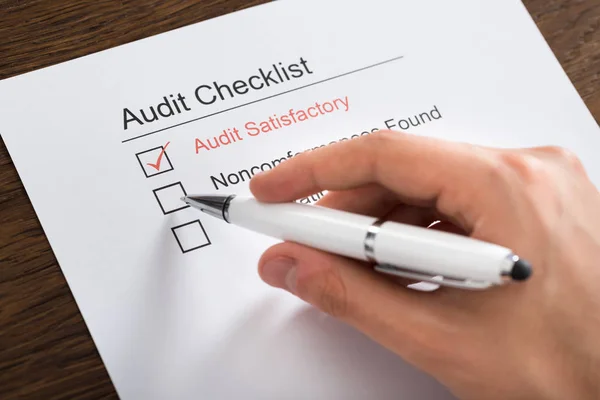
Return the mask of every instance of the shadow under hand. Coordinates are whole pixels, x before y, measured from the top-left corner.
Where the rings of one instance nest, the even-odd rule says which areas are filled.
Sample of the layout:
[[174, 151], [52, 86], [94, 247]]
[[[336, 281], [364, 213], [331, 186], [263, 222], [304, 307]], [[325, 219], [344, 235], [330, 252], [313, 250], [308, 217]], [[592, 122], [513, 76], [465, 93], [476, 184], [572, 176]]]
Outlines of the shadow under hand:
[[432, 378], [416, 370], [395, 355], [352, 328], [309, 306], [301, 306], [295, 313], [288, 315], [273, 301], [264, 300], [250, 309], [245, 320], [232, 330], [230, 335], [222, 340], [220, 346], [214, 349], [211, 359], [203, 361], [204, 368], [195, 371], [197, 383], [205, 394], [207, 385], [212, 387], [211, 398], [235, 399], [241, 398], [262, 400], [305, 399], [315, 400], [350, 399], [386, 400], [391, 399], [453, 399], [449, 392]]

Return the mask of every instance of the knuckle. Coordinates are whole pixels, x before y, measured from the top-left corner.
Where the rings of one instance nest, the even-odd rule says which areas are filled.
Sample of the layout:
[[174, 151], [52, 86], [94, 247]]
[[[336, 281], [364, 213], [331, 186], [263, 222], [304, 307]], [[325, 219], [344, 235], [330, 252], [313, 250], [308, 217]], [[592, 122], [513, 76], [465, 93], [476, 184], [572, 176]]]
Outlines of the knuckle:
[[387, 164], [398, 143], [404, 135], [399, 132], [388, 130], [382, 130], [365, 137], [365, 144], [367, 148], [367, 152], [370, 156], [367, 161], [365, 168], [373, 179], [377, 181], [381, 180], [382, 176], [389, 167]]
[[317, 307], [325, 313], [337, 318], [346, 318], [349, 313], [349, 308], [347, 290], [338, 270], [335, 268], [330, 267], [328, 268], [321, 268], [311, 274], [298, 276], [297, 283], [297, 288], [298, 295]]
[[392, 143], [397, 142], [399, 138], [402, 134], [401, 133], [387, 130], [381, 130], [369, 135], [364, 138], [374, 149], [379, 149], [388, 148]]
[[551, 146], [545, 146], [541, 148], [546, 154], [552, 155], [562, 159], [565, 158], [569, 158], [572, 154], [569, 150], [563, 147], [559, 146], [549, 145]]
[[516, 174], [520, 179], [529, 184], [547, 182], [550, 180], [549, 171], [548, 166], [541, 159], [529, 154], [510, 152], [501, 154], [502, 164]]
[[348, 316], [348, 300], [345, 286], [339, 277], [333, 278], [332, 274], [329, 274], [328, 278], [324, 281], [324, 285], [321, 292], [320, 301], [322, 309], [324, 312], [334, 317], [340, 318], [344, 318]]
[[573, 168], [577, 170], [582, 170], [583, 168], [581, 161], [575, 153], [570, 150], [563, 147], [556, 146], [552, 146], [548, 148], [549, 152], [555, 156], [558, 160], [563, 162]]
[[[476, 184], [483, 184], [487, 187], [506, 180], [508, 169], [505, 163], [501, 157], [481, 155], [474, 167], [477, 171], [477, 175], [482, 181]], [[472, 185], [475, 186], [479, 185]]]

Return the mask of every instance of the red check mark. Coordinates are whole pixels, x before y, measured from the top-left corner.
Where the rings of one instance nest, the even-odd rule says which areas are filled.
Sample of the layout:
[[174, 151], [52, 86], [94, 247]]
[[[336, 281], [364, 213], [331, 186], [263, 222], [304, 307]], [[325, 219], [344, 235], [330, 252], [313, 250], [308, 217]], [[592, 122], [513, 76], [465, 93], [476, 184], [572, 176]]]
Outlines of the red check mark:
[[163, 147], [159, 155], [155, 164], [151, 163], [147, 163], [147, 165], [154, 168], [158, 171], [160, 170], [160, 167], [163, 156], [167, 147], [170, 143], [171, 142], [167, 142]]

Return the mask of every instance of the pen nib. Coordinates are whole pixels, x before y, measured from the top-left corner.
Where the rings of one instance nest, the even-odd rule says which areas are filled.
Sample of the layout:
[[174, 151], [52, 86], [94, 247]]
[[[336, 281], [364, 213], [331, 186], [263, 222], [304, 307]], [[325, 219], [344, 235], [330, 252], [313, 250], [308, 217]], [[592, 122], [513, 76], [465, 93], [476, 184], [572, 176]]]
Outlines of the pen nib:
[[235, 196], [221, 196], [208, 195], [204, 196], [188, 196], [182, 197], [182, 201], [194, 208], [196, 208], [205, 213], [228, 222], [228, 208], [230, 200]]

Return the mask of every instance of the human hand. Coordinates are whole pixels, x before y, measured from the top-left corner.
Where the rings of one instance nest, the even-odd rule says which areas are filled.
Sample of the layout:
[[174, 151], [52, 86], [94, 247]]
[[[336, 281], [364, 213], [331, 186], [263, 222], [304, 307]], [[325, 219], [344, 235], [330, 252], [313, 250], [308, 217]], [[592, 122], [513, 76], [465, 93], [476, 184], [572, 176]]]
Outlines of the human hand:
[[259, 262], [259, 274], [266, 283], [288, 291], [325, 312], [355, 327], [420, 369], [432, 375], [459, 397], [465, 399], [600, 399], [600, 193], [590, 181], [577, 158], [563, 149], [551, 147], [505, 150], [444, 141], [395, 132], [383, 131], [299, 155], [254, 178], [249, 185], [256, 199], [265, 202], [292, 201], [325, 190], [329, 192], [318, 205], [423, 226], [442, 219], [438, 226], [510, 248], [533, 265], [533, 276], [527, 281], [476, 292], [445, 287], [433, 292], [420, 292], [405, 288], [401, 283], [375, 272], [367, 264], [287, 242], [276, 245], [266, 251]]

